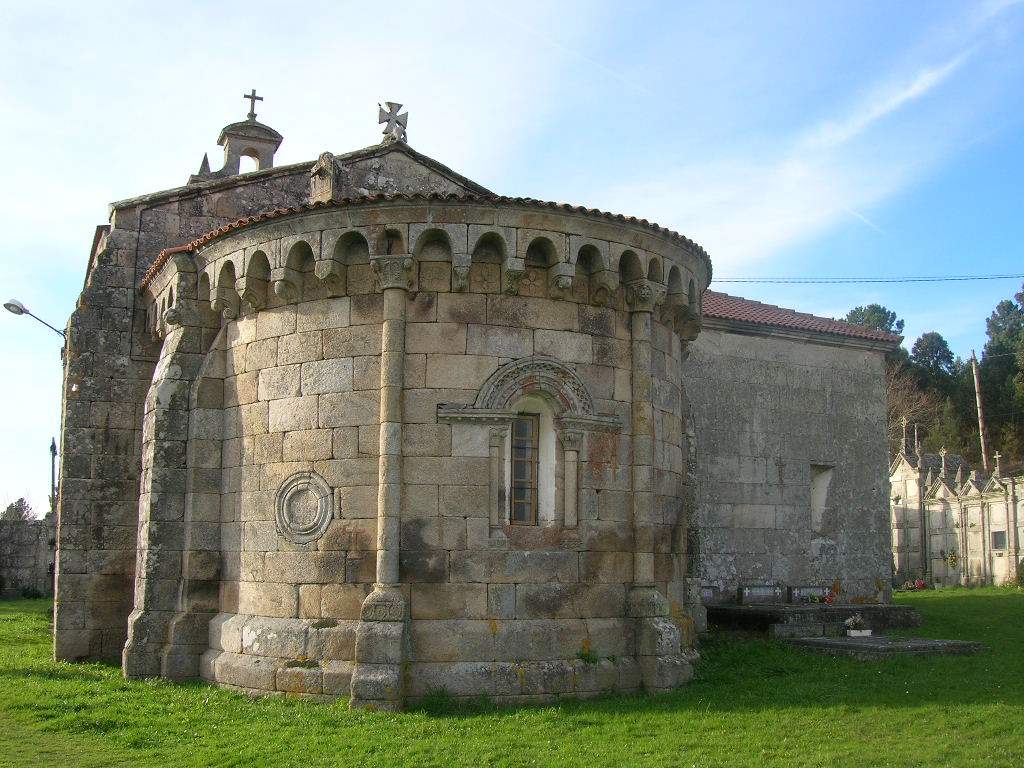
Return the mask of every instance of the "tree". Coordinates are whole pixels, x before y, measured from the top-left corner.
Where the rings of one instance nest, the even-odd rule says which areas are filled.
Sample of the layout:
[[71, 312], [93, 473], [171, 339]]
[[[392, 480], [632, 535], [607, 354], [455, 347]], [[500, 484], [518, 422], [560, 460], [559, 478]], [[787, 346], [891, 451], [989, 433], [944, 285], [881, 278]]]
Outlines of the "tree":
[[1016, 301], [1008, 299], [999, 302], [986, 322], [987, 339], [980, 364], [981, 389], [986, 412], [987, 429], [993, 449], [997, 449], [1009, 460], [1019, 460], [1024, 450], [1024, 302], [1024, 289], [1015, 296]]
[[943, 406], [937, 417], [934, 427], [929, 432], [923, 443], [926, 451], [933, 453], [937, 453], [943, 448], [952, 453], [964, 456], [973, 448], [972, 444], [965, 442], [965, 437], [976, 438], [976, 433], [962, 424], [959, 412], [952, 398], [947, 397]]
[[934, 424], [939, 409], [938, 402], [933, 394], [925, 391], [919, 386], [917, 379], [905, 365], [887, 365], [885, 377], [887, 396], [887, 419], [890, 447], [894, 454], [902, 449], [902, 422], [905, 417], [909, 423], [922, 425], [927, 430]]
[[[996, 351], [989, 352], [990, 347], [1003, 346], [1014, 347], [1016, 342], [1024, 331], [1024, 306], [1008, 299], [999, 302], [995, 309], [986, 321], [986, 329], [989, 341], [986, 345], [986, 352], [993, 355]], [[1024, 294], [1023, 290], [1018, 296]]]
[[23, 498], [19, 498], [17, 501], [10, 503], [0, 517], [3, 521], [11, 521], [28, 520], [32, 519], [32, 509], [29, 503]]
[[847, 313], [845, 320], [850, 323], [863, 326], [884, 332], [896, 335], [902, 334], [905, 322], [897, 317], [896, 313], [877, 303], [873, 303], [868, 305], [855, 307]]
[[954, 357], [946, 341], [942, 335], [934, 331], [925, 333], [916, 340], [911, 350], [911, 362], [934, 378], [951, 375], [953, 370]]

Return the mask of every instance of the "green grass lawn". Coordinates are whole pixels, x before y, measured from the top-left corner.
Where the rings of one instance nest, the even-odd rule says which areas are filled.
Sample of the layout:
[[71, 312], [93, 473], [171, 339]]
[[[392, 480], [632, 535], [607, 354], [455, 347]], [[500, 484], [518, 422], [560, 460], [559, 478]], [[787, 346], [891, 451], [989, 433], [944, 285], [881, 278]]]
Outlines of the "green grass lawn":
[[49, 600], [0, 601], [0, 766], [353, 766], [503, 765], [666, 766], [956, 766], [974, 768], [1024, 765], [1024, 593], [1013, 589], [991, 589], [947, 590], [900, 596], [899, 602], [916, 606], [926, 619], [919, 635], [982, 640], [990, 650], [976, 656], [899, 659], [866, 663], [809, 654], [769, 641], [713, 635], [705, 639], [696, 680], [680, 692], [658, 698], [620, 697], [517, 710], [427, 710], [401, 714], [350, 712], [344, 702], [330, 706], [280, 699], [252, 700], [198, 683], [181, 685], [157, 681], [127, 681], [110, 665], [56, 663], [51, 660]]

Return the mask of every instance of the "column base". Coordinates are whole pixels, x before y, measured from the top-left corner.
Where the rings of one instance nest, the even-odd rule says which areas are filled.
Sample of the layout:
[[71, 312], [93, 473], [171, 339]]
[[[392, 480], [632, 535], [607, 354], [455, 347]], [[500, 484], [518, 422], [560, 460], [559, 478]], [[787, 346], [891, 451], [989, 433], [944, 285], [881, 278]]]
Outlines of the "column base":
[[630, 590], [627, 602], [627, 615], [632, 618], [659, 617], [669, 616], [669, 602], [653, 585], [635, 585]]
[[637, 662], [640, 669], [642, 683], [644, 690], [650, 693], [660, 693], [672, 690], [692, 679], [692, 666], [681, 650], [681, 629], [672, 619], [664, 617], [646, 617], [637, 619]]
[[165, 646], [164, 642], [172, 614], [162, 611], [147, 611], [136, 609], [130, 614], [128, 622], [128, 636], [121, 655], [123, 675], [127, 678], [140, 678], [159, 677], [161, 673], [161, 657]]
[[403, 666], [408, 638], [406, 615], [407, 605], [401, 590], [393, 586], [377, 584], [364, 601], [360, 613], [360, 623], [356, 631], [354, 668], [352, 674], [350, 708], [397, 711], [402, 709], [404, 702]]

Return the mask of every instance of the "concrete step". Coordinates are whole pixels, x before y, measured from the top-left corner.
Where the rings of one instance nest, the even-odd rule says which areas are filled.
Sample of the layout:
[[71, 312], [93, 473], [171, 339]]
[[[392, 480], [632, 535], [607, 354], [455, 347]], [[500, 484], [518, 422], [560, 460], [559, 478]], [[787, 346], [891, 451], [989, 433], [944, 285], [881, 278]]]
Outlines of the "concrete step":
[[825, 627], [823, 623], [817, 622], [786, 622], [784, 623], [776, 623], [769, 626], [769, 636], [777, 639], [790, 638], [823, 637], [825, 633]]

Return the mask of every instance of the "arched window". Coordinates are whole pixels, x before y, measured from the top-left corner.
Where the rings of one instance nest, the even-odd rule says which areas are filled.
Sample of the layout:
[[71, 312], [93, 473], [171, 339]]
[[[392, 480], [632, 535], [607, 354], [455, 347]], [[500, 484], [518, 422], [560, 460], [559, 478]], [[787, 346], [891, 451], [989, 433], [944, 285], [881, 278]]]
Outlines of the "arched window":
[[514, 525], [534, 525], [554, 522], [556, 518], [557, 460], [553, 412], [543, 397], [532, 395], [520, 399], [510, 410], [514, 413], [508, 433], [508, 447], [506, 451], [506, 476], [508, 480], [509, 522]]
[[616, 415], [597, 413], [587, 387], [574, 371], [558, 360], [543, 356], [533, 356], [512, 361], [497, 370], [483, 385], [473, 405], [438, 404], [437, 416], [440, 423], [463, 423], [488, 432], [490, 536], [504, 538], [507, 526], [562, 526], [573, 529], [578, 524], [579, 480], [584, 454], [583, 445], [586, 435], [594, 431], [619, 433], [622, 423]]
[[239, 162], [239, 173], [242, 174], [256, 171], [261, 168], [259, 154], [254, 148], [247, 148], [240, 153]]

